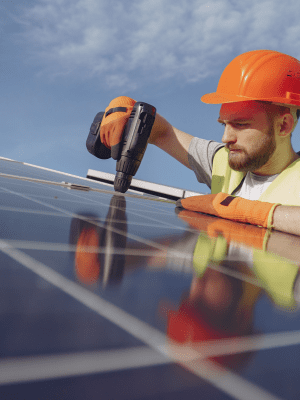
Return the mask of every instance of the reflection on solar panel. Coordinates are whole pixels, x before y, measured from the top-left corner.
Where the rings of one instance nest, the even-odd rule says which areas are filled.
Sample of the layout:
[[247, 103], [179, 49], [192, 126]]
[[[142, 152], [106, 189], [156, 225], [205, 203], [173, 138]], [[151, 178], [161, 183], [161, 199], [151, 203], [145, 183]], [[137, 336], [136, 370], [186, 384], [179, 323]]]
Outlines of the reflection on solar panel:
[[300, 391], [299, 368], [300, 333], [299, 302], [299, 251], [298, 238], [276, 232], [270, 235], [262, 229], [186, 211], [175, 212], [174, 201], [139, 195], [133, 192], [123, 195], [115, 194], [110, 185], [0, 158], [1, 267], [0, 272], [1, 299], [0, 308], [1, 323], [0, 399], [279, 399], [298, 399]]

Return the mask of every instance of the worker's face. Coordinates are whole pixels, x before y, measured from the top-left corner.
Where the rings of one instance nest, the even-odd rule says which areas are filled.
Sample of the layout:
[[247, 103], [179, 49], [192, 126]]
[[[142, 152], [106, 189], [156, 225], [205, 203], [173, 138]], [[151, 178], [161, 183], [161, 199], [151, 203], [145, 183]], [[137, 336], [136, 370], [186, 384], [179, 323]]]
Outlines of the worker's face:
[[275, 135], [273, 125], [269, 120], [263, 106], [258, 103], [253, 101], [246, 102], [223, 104], [220, 110], [220, 116], [218, 121], [225, 126], [224, 134], [222, 139], [229, 151], [229, 166], [236, 171], [246, 171], [256, 172], [269, 161], [276, 148]]

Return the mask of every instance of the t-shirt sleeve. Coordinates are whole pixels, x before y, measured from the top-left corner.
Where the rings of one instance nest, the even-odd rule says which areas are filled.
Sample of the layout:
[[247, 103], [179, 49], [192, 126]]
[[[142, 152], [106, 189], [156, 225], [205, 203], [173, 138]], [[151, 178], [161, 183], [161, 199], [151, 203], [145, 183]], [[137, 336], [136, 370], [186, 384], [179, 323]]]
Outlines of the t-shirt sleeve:
[[189, 147], [188, 154], [188, 158], [189, 164], [191, 168], [194, 172], [198, 181], [201, 183], [205, 183], [211, 189], [212, 172], [212, 168], [213, 160], [215, 154], [220, 148], [224, 147], [224, 144], [216, 142], [212, 140], [207, 140], [194, 137], [191, 142]]

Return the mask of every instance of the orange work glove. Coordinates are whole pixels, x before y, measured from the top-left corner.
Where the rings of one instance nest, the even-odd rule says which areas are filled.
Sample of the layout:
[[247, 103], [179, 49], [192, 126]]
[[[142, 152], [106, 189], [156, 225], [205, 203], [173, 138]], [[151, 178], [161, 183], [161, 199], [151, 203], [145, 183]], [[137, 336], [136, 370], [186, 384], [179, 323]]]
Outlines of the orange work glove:
[[267, 228], [272, 228], [272, 223], [274, 210], [280, 203], [271, 203], [258, 201], [248, 200], [223, 193], [217, 193], [219, 194], [214, 194], [198, 196], [194, 196], [176, 201], [176, 207], [182, 207], [189, 210], [196, 211], [217, 216], [239, 222], [248, 223], [261, 226]]
[[218, 220], [208, 226], [207, 232], [209, 236], [213, 237], [217, 237], [221, 234], [227, 241], [227, 243], [234, 242], [239, 243], [246, 246], [259, 249], [264, 249], [270, 233], [267, 229], [265, 229], [254, 226], [238, 223], [223, 219], [225, 220]]
[[106, 109], [100, 127], [100, 137], [101, 143], [111, 150], [111, 155], [113, 159], [118, 160], [120, 151], [122, 146], [123, 136], [124, 129], [127, 122], [132, 111], [134, 105], [136, 101], [128, 97], [124, 96], [120, 96], [112, 100], [109, 105]]
[[217, 218], [206, 215], [198, 214], [194, 212], [186, 210], [182, 210], [178, 215], [178, 217], [188, 223], [192, 227], [205, 232], [211, 237], [217, 238], [220, 234], [225, 238], [228, 244], [232, 241], [244, 245], [260, 249], [264, 249], [268, 240], [270, 232], [269, 230], [251, 225], [239, 223], [224, 219]]

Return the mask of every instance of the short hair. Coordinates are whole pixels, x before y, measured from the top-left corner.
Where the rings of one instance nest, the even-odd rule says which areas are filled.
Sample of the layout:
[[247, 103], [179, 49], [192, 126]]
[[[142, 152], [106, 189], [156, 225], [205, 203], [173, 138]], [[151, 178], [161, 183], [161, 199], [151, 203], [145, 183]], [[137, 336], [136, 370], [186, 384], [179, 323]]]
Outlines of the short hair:
[[287, 104], [277, 104], [272, 102], [266, 101], [260, 101], [258, 100], [257, 102], [263, 105], [268, 117], [268, 118], [271, 123], [271, 118], [276, 114], [282, 115], [288, 112], [289, 113], [293, 116], [294, 120], [294, 125], [292, 131], [293, 132], [298, 122], [300, 115], [300, 109], [295, 106]]

